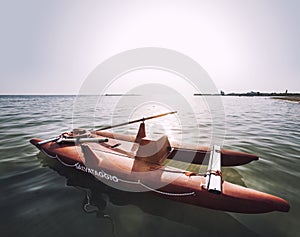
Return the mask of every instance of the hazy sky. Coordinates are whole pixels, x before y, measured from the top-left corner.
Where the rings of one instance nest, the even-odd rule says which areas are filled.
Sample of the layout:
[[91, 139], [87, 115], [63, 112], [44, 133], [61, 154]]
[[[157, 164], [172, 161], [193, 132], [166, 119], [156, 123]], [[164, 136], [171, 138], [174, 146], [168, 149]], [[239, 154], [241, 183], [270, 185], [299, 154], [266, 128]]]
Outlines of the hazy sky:
[[209, 74], [219, 90], [229, 91], [286, 91], [300, 92], [300, 0], [221, 0], [199, 1], [107, 1], [43, 0], [0, 0], [0, 78], [1, 82], [0, 94], [76, 94], [85, 78], [99, 63], [112, 56], [123, 51], [141, 47], [162, 47], [178, 51], [197, 61]]

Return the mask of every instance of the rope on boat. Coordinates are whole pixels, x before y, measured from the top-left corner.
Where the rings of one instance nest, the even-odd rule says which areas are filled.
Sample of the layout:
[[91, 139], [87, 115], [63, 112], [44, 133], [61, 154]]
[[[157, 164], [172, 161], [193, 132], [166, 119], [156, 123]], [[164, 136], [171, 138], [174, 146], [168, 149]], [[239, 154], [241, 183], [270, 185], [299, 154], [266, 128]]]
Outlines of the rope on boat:
[[74, 164], [71, 165], [64, 162], [56, 155], [57, 160], [64, 165], [68, 167], [75, 167], [78, 163], [78, 162]]
[[68, 164], [62, 161], [56, 153], [56, 156], [53, 156], [49, 154], [43, 149], [40, 150], [44, 153], [44, 154], [50, 158], [55, 159], [56, 159], [62, 164], [65, 166], [70, 167], [75, 167], [78, 163], [78, 162], [74, 164], [70, 165], [72, 164]]
[[118, 178], [118, 181], [125, 182], [123, 183], [135, 184], [139, 184], [139, 182], [135, 181], [125, 180]]
[[139, 184], [148, 189], [152, 191], [157, 193], [166, 195], [171, 196], [186, 196], [195, 195], [195, 192], [185, 193], [170, 193], [157, 190], [147, 186], [148, 185], [142, 184], [144, 183], [139, 182]]
[[139, 180], [137, 181], [133, 181], [118, 179], [119, 181], [132, 184], [137, 184], [143, 186], [145, 188], [146, 188], [151, 191], [161, 194], [171, 196], [186, 196], [195, 195], [195, 192], [185, 193], [173, 193], [165, 192], [158, 190], [152, 188], [144, 184]]
[[45, 151], [45, 150], [41, 148], [41, 150], [43, 153], [44, 154], [50, 158], [55, 159], [56, 159], [56, 156], [52, 156]]
[[[142, 183], [140, 180], [136, 181], [132, 181], [120, 179], [118, 178], [119, 181], [132, 184], [136, 184], [140, 185], [149, 190], [160, 194], [171, 196], [186, 196], [195, 195], [195, 192], [185, 193], [173, 193], [165, 192], [158, 190], [152, 188]], [[40, 150], [48, 157], [53, 159], [57, 159], [59, 162], [65, 166], [70, 167], [74, 167], [79, 164], [78, 162], [76, 163], [71, 165], [66, 163], [61, 160], [57, 154], [55, 155], [57, 156], [53, 156], [49, 154], [43, 149]], [[169, 170], [164, 170], [167, 171]], [[171, 171], [170, 169], [169, 171]]]

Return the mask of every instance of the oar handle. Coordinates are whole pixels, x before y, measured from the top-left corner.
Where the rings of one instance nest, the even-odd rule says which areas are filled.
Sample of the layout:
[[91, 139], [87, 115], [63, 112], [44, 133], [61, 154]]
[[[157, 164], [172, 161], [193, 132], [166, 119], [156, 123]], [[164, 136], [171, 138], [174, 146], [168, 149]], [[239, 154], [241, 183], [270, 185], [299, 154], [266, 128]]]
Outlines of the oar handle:
[[60, 137], [54, 137], [56, 138], [52, 138], [44, 140], [40, 142], [38, 142], [38, 145], [42, 145], [48, 143], [49, 142], [56, 141], [60, 139]]
[[108, 139], [106, 138], [78, 138], [80, 137], [76, 138], [77, 137], [73, 138], [63, 138], [57, 141], [59, 143], [63, 142], [76, 143], [87, 143], [85, 142], [92, 143], [99, 143], [108, 142]]

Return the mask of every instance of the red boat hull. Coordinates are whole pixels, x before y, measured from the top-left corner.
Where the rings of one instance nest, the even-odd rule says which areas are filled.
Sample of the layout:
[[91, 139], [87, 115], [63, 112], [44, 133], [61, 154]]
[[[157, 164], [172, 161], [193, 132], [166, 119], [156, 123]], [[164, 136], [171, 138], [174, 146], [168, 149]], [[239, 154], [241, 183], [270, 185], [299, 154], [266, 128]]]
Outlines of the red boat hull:
[[[205, 177], [201, 176], [186, 175], [184, 171], [180, 172], [169, 172], [168, 167], [147, 163], [143, 161], [137, 160], [120, 153], [115, 152], [101, 144], [97, 144], [101, 151], [99, 156], [90, 146], [85, 144], [80, 147], [74, 144], [66, 143], [58, 144], [55, 142], [49, 142], [42, 145], [37, 144], [43, 140], [37, 139], [33, 139], [29, 141], [47, 155], [53, 158], [56, 158], [66, 166], [74, 167], [92, 175], [116, 188], [126, 190], [142, 191], [149, 191], [162, 197], [194, 205], [218, 210], [242, 213], [262, 213], [274, 211], [280, 211], [285, 212], [289, 211], [289, 205], [287, 201], [278, 197], [268, 194], [243, 187], [223, 181], [221, 194], [210, 193], [203, 185], [206, 181]], [[137, 185], [141, 188], [138, 190]]]

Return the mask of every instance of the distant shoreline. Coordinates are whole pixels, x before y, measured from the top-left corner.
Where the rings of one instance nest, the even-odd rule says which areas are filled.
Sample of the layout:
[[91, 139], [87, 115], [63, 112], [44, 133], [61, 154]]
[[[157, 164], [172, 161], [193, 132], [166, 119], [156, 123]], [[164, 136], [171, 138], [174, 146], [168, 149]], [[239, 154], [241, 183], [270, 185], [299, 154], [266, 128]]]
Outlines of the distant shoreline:
[[276, 99], [288, 101], [296, 102], [300, 103], [300, 96], [283, 96], [279, 97], [273, 97], [273, 99]]
[[270, 93], [256, 92], [248, 92], [246, 93], [232, 93], [224, 94], [226, 93], [220, 94], [205, 94], [195, 93], [194, 96], [231, 96], [248, 97], [283, 97], [288, 98], [286, 97], [296, 98], [296, 97], [300, 98], [300, 93], [278, 93], [274, 92]]
[[300, 93], [275, 93], [277, 92], [267, 93], [256, 92], [250, 91], [252, 92], [242, 93], [230, 93], [226, 94], [223, 92], [220, 93], [222, 94], [205, 94], [195, 93], [194, 96], [226, 96], [251, 97], [269, 97], [273, 99], [283, 100], [285, 101], [296, 102], [300, 103]]
[[260, 96], [269, 97], [267, 96], [272, 97], [276, 96], [285, 97], [300, 97], [300, 93], [278, 93], [274, 92], [270, 93], [256, 92], [250, 92], [246, 93], [231, 93], [224, 95], [227, 96]]

